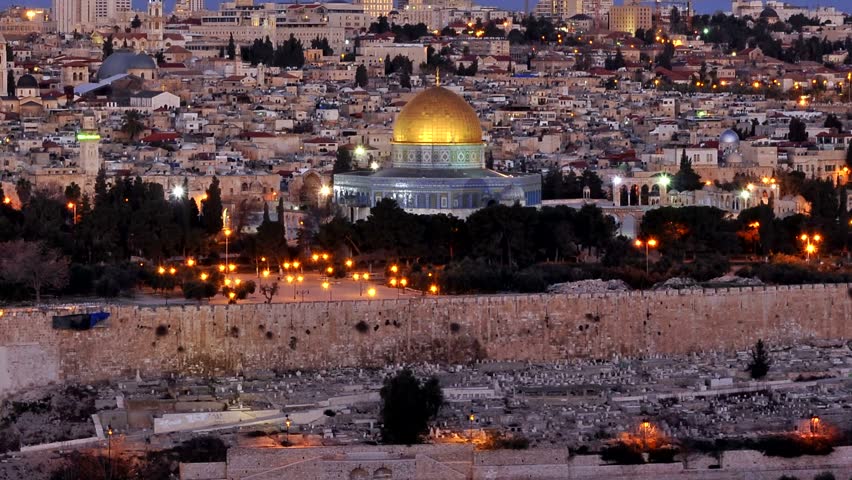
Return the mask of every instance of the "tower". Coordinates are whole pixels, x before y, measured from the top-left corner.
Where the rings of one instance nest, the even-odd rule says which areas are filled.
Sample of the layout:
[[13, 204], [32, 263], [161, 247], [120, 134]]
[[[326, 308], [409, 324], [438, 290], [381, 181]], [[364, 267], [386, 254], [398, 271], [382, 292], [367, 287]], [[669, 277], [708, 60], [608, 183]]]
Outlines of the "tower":
[[163, 5], [162, 0], [149, 0], [148, 5], [148, 36], [150, 48], [154, 49], [158, 49], [162, 48], [162, 44], [164, 33], [164, 28]]
[[8, 92], [8, 85], [7, 81], [8, 77], [7, 64], [8, 61], [6, 51], [6, 43], [5, 39], [1, 33], [0, 36], [0, 96], [6, 96]]
[[82, 167], [84, 175], [93, 177], [96, 176], [101, 166], [99, 151], [99, 144], [100, 136], [97, 130], [95, 114], [90, 111], [88, 111], [83, 114], [81, 125], [81, 129], [77, 134], [77, 139], [80, 145], [80, 158], [79, 165]]

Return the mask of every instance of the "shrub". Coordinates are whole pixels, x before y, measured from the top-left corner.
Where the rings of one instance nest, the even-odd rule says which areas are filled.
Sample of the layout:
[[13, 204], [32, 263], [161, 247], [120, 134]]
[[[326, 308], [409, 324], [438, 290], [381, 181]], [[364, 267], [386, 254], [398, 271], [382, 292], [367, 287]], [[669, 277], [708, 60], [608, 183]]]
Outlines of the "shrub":
[[327, 409], [323, 412], [325, 416], [330, 417], [334, 417], [336, 416], [336, 412], [335, 411], [330, 409]]
[[365, 321], [361, 320], [355, 325], [355, 329], [360, 333], [364, 334], [368, 333], [369, 329], [368, 325]]
[[655, 449], [649, 451], [649, 463], [674, 463], [678, 450], [674, 448], [670, 447], [663, 447]]
[[156, 327], [155, 332], [156, 336], [158, 337], [162, 337], [167, 335], [169, 330], [169, 326], [161, 324]]
[[643, 464], [644, 460], [640, 451], [629, 445], [623, 442], [619, 442], [603, 448], [601, 452], [601, 459], [606, 462], [621, 465], [630, 465]]
[[450, 325], [450, 330], [452, 333], [456, 333], [459, 332], [461, 328], [459, 324], [455, 322], [452, 322]]
[[814, 480], [835, 480], [836, 477], [835, 477], [833, 473], [829, 472], [823, 472], [814, 476]]

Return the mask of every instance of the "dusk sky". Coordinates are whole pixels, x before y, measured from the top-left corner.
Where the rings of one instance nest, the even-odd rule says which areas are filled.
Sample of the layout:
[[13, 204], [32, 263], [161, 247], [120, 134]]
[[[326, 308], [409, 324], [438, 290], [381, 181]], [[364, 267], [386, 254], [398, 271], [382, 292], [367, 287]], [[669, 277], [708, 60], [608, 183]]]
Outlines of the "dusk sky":
[[[817, 5], [826, 6], [834, 6], [839, 8], [848, 12], [852, 11], [852, 0], [796, 0], [788, 3], [799, 5], [815, 6]], [[694, 0], [695, 8], [701, 13], [711, 13], [714, 11], [719, 10], [721, 5], [726, 10], [730, 10], [730, 1], [708, 0]], [[480, 3], [486, 5], [492, 5], [519, 10], [523, 8], [524, 3], [523, 0], [479, 0], [475, 3]], [[5, 8], [11, 5], [20, 4], [39, 6], [50, 6], [50, 0], [33, 0], [29, 2], [18, 0], [0, 0], [0, 8]], [[134, 9], [141, 10], [145, 8], [146, 0], [133, 0]], [[166, 0], [166, 12], [171, 12], [174, 4], [174, 0]], [[216, 8], [219, 2], [215, 0], [206, 0], [207, 4], [210, 8]], [[536, 0], [530, 0], [530, 9], [535, 5]], [[621, 4], [622, 0], [615, 0], [617, 4]], [[257, 0], [255, 1], [261, 2], [264, 0]], [[307, 0], [302, 3], [309, 3]]]

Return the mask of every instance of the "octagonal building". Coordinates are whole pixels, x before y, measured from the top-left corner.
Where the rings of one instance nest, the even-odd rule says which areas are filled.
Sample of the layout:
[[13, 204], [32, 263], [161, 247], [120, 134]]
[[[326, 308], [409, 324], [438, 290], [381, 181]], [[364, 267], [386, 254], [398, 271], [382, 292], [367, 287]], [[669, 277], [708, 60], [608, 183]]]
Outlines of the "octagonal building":
[[448, 213], [463, 218], [479, 209], [495, 202], [510, 205], [539, 206], [541, 202], [541, 177], [537, 174], [510, 176], [485, 168], [485, 152], [479, 120], [475, 111], [462, 97], [444, 87], [436, 86], [424, 90], [407, 103], [397, 117], [394, 125], [390, 166], [373, 171], [336, 174], [333, 181], [334, 201], [347, 209], [351, 220], [366, 218], [370, 208], [383, 198], [393, 199], [408, 212], [418, 214]]

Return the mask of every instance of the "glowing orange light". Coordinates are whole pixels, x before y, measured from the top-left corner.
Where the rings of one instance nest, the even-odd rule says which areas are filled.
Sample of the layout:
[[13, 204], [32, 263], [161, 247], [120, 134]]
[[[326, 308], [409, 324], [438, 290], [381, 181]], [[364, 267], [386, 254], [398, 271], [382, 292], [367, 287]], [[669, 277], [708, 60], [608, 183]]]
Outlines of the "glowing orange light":
[[202, 273], [200, 274], [200, 278], [202, 281], [206, 281], [208, 278], [209, 277], [207, 273]]

